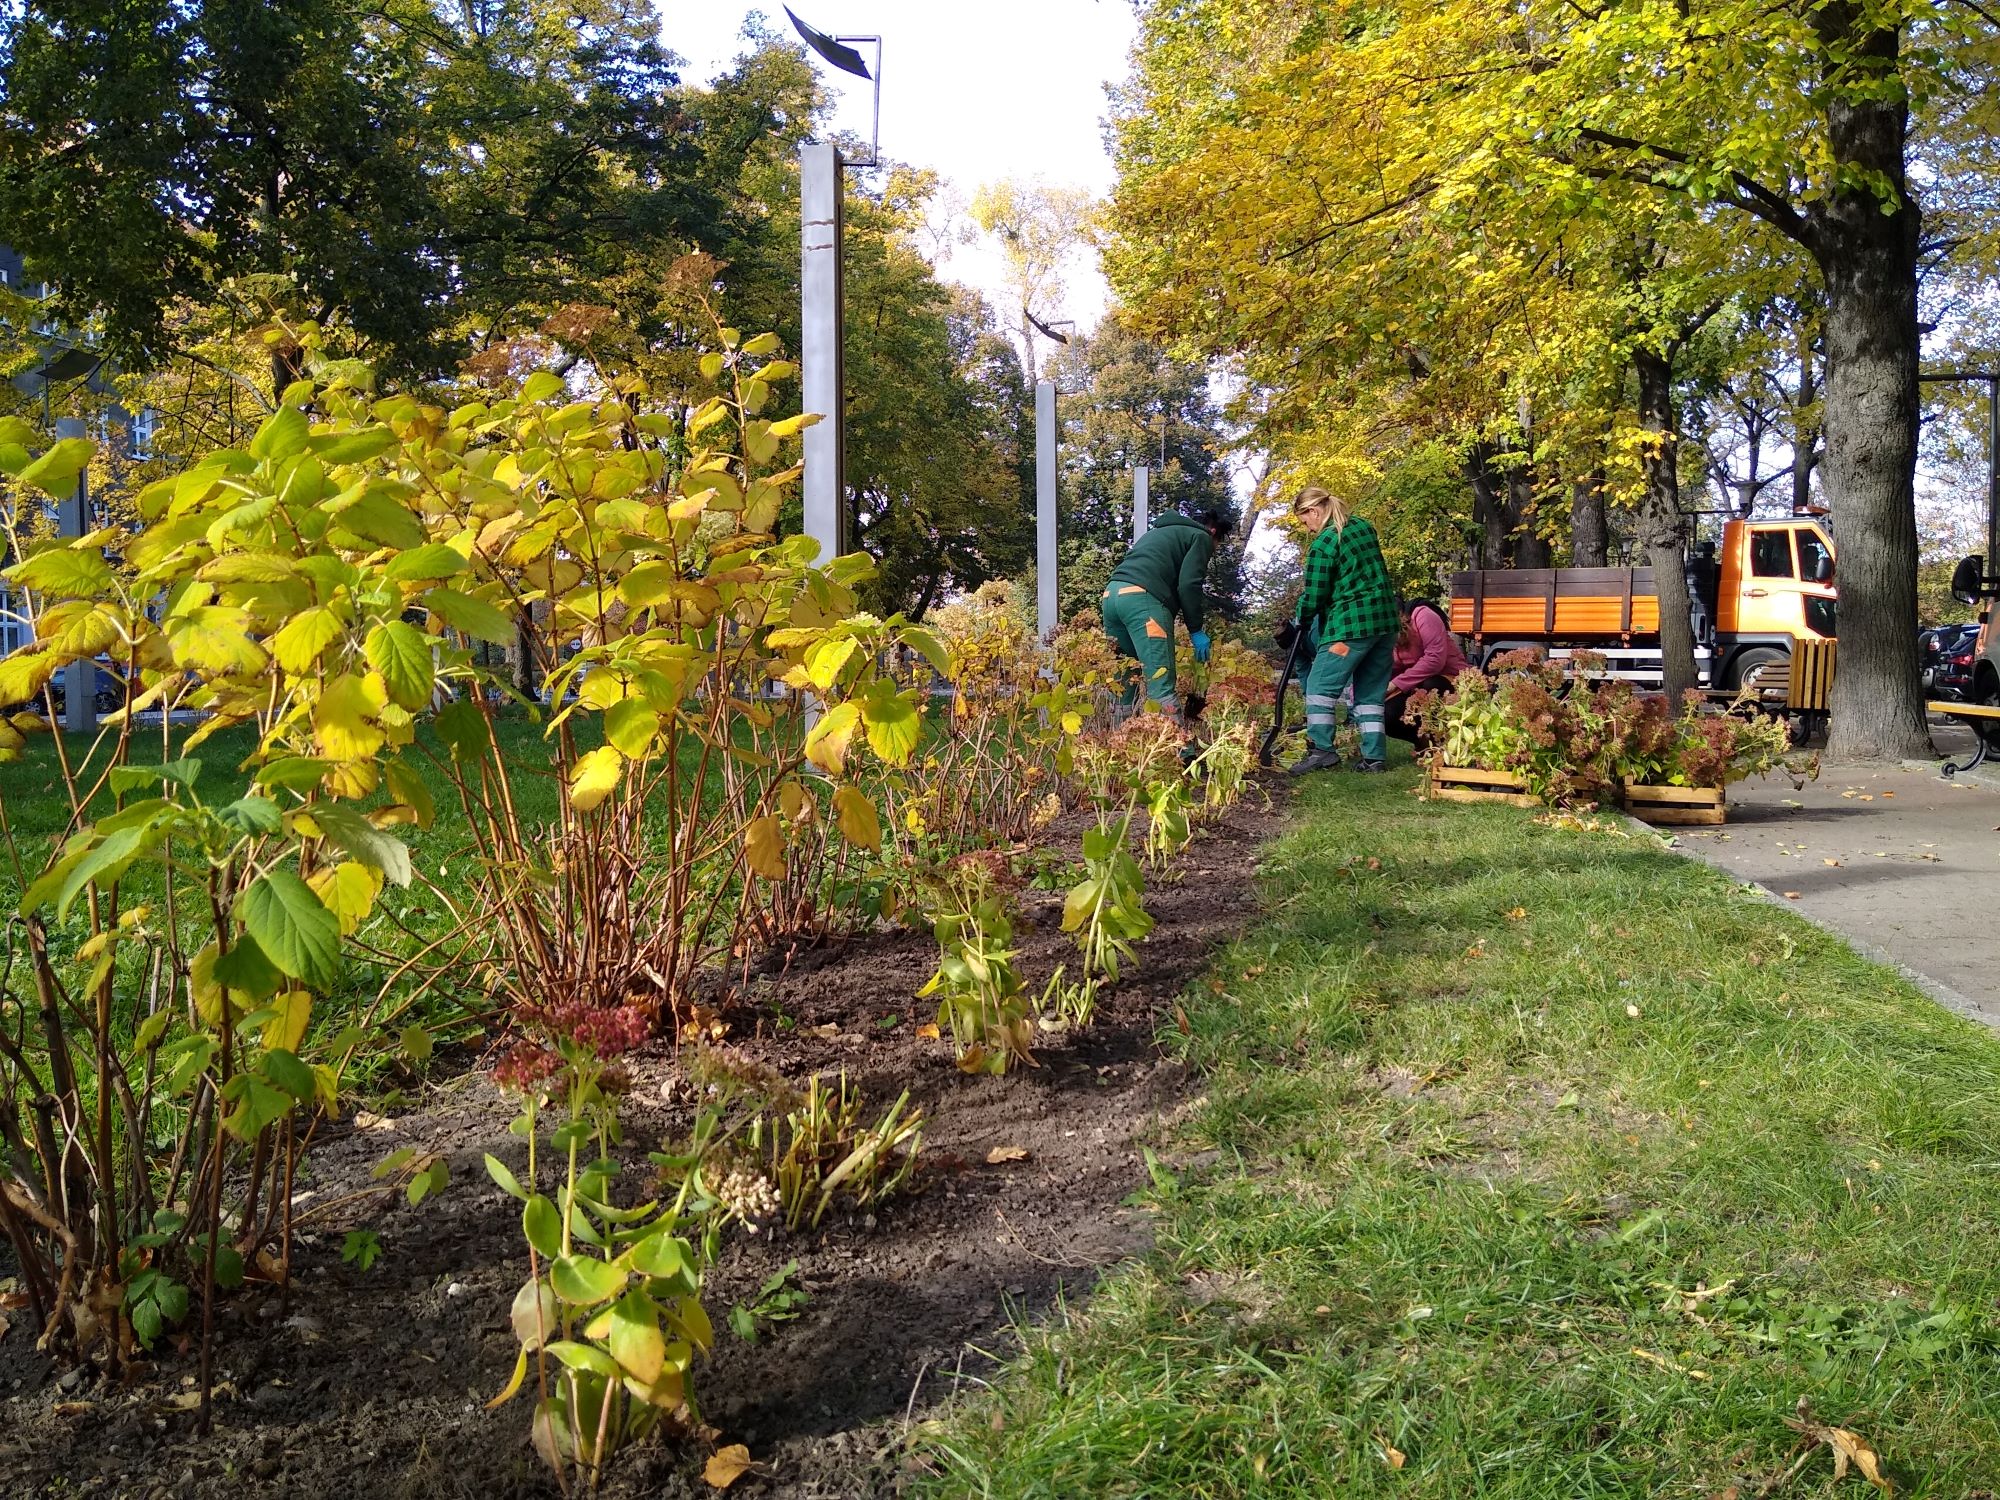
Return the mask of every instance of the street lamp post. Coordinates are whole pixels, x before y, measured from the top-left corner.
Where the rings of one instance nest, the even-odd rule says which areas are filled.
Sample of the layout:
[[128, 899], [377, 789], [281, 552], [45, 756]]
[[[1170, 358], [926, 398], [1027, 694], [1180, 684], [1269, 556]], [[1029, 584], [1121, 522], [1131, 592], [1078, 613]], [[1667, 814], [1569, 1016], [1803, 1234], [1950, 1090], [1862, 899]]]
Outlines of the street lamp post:
[[[803, 409], [821, 418], [804, 432], [803, 508], [805, 531], [817, 541], [823, 563], [849, 550], [849, 531], [844, 469], [845, 409], [843, 243], [844, 170], [847, 166], [874, 167], [879, 163], [881, 36], [832, 36], [808, 25], [787, 7], [785, 12], [807, 46], [834, 67], [873, 83], [873, 130], [868, 160], [847, 161], [832, 142], [811, 142], [801, 148], [801, 390]], [[873, 72], [850, 42], [871, 42], [876, 50]]]

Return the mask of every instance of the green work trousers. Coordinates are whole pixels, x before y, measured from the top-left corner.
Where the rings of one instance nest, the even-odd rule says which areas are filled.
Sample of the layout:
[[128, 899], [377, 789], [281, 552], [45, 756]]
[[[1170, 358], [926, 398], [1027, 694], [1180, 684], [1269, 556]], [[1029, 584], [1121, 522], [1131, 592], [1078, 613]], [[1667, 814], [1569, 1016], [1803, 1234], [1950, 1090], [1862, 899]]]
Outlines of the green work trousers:
[[[1113, 584], [1105, 593], [1102, 604], [1103, 627], [1121, 656], [1138, 661], [1147, 697], [1171, 711], [1176, 687], [1173, 616], [1169, 608], [1140, 586]], [[1130, 707], [1136, 700], [1136, 691], [1128, 681], [1120, 700]]]
[[1353, 689], [1352, 715], [1360, 735], [1361, 753], [1365, 760], [1385, 759], [1384, 702], [1391, 677], [1394, 634], [1347, 640], [1323, 639], [1314, 654], [1305, 692], [1307, 738], [1315, 749], [1332, 750], [1341, 694], [1351, 685]]

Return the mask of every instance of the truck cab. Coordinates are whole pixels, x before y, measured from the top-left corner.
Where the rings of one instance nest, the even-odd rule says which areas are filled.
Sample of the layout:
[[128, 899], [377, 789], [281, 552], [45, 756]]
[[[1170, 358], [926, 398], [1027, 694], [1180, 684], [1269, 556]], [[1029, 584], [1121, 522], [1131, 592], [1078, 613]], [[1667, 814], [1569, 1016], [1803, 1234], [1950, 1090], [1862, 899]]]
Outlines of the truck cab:
[[1732, 520], [1724, 525], [1714, 599], [1705, 601], [1712, 624], [1711, 646], [1718, 669], [1713, 678], [1719, 686], [1739, 687], [1762, 669], [1787, 663], [1795, 642], [1835, 637], [1834, 549], [1818, 518], [1810, 515], [1769, 520]]

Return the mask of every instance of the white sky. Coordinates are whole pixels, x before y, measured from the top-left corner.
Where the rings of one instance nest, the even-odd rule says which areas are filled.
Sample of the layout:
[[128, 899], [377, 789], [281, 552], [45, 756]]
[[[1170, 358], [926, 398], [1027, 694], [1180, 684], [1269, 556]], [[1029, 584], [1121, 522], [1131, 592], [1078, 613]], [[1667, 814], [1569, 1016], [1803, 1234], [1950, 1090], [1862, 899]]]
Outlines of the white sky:
[[[968, 196], [982, 184], [1013, 176], [1107, 193], [1116, 176], [1103, 139], [1107, 82], [1124, 77], [1137, 24], [1128, 0], [1007, 0], [983, 5], [970, 0], [793, 0], [792, 7], [806, 23], [833, 35], [882, 34], [881, 152], [884, 158], [934, 169]], [[707, 82], [741, 51], [744, 17], [759, 10], [785, 35], [793, 35], [779, 0], [747, 5], [731, 0], [657, 0], [664, 44], [687, 60], [682, 74], [689, 82]], [[1035, 309], [1042, 317], [1070, 317], [1089, 327], [1102, 315], [1107, 291], [1094, 265], [1080, 261], [1072, 270], [1068, 299], [1062, 309]], [[994, 256], [971, 247], [954, 252], [941, 269], [950, 277], [986, 291], [1005, 321], [1010, 315]], [[870, 124], [871, 85], [813, 60], [841, 101], [835, 127], [866, 137]], [[865, 44], [859, 49], [873, 68], [874, 48]]]

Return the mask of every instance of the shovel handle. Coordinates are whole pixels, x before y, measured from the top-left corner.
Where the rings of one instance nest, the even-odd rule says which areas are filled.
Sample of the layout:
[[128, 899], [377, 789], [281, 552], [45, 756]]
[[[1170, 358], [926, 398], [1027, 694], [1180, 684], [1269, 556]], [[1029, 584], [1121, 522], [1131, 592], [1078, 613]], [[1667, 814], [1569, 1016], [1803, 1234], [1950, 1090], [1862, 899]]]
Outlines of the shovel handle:
[[1275, 687], [1272, 723], [1258, 750], [1259, 767], [1269, 768], [1272, 764], [1272, 751], [1283, 729], [1285, 696], [1297, 666], [1301, 648], [1308, 634], [1302, 624], [1295, 632], [1283, 667]]

